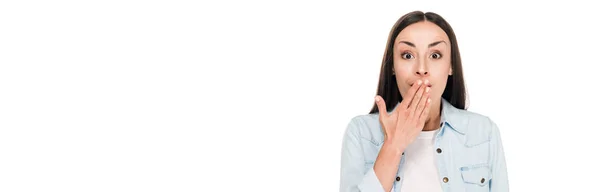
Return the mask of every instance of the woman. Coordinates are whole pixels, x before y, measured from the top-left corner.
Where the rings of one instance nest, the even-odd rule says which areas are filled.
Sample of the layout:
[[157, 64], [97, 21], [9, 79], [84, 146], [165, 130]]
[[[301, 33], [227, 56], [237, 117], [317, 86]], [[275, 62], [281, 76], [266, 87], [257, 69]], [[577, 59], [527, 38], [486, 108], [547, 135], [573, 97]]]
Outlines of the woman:
[[505, 159], [499, 131], [495, 123], [486, 116], [467, 111], [465, 105], [466, 96], [460, 56], [455, 34], [449, 24], [440, 16], [434, 13], [415, 11], [402, 16], [394, 25], [389, 36], [382, 63], [377, 94], [373, 108], [368, 115], [361, 115], [353, 118], [348, 125], [343, 141], [341, 164], [341, 176], [340, 191], [396, 191], [410, 192], [433, 191], [508, 191], [508, 183]]

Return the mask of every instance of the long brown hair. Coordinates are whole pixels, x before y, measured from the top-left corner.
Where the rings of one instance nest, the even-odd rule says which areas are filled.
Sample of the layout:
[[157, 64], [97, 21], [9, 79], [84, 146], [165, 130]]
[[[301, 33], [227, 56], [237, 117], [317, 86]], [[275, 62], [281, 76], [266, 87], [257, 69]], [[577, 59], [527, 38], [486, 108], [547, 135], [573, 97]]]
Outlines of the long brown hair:
[[[411, 24], [423, 21], [428, 21], [433, 23], [440, 27], [445, 32], [449, 38], [451, 49], [451, 65], [453, 73], [451, 76], [448, 76], [447, 83], [444, 91], [442, 97], [451, 103], [455, 107], [461, 109], [465, 109], [466, 93], [463, 75], [461, 60], [456, 37], [450, 25], [438, 14], [430, 12], [425, 13], [421, 11], [413, 11], [399, 18], [390, 31], [382, 62], [377, 92], [385, 101], [386, 107], [389, 110], [393, 109], [397, 103], [402, 101], [402, 97], [399, 92], [397, 83], [392, 71], [393, 67], [393, 50], [395, 39], [402, 30]], [[369, 114], [373, 114], [379, 112], [375, 102]]]

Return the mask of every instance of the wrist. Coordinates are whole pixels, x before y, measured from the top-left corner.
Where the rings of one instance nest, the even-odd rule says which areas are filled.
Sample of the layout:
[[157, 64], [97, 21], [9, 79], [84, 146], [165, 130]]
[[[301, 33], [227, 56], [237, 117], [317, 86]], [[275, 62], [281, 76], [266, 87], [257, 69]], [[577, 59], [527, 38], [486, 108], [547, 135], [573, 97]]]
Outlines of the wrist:
[[407, 145], [405, 144], [404, 144], [403, 140], [399, 139], [389, 138], [385, 140], [383, 145], [382, 148], [385, 148], [392, 151], [397, 155], [401, 155], [404, 151], [405, 150]]

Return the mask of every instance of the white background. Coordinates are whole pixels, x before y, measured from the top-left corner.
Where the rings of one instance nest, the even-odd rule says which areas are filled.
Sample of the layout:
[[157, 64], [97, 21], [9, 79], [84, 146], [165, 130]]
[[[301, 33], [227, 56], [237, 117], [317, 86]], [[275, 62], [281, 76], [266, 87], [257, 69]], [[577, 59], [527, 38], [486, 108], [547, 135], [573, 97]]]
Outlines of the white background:
[[469, 3], [422, 1], [359, 2], [351, 1], [300, 1], [296, 2], [236, 1], [205, 2], [181, 1], [4, 1], [0, 3], [0, 191], [338, 191], [342, 135], [351, 117], [368, 113], [373, 103], [381, 60], [390, 28], [400, 16], [414, 10], [431, 11], [440, 14], [452, 25], [458, 38], [469, 96], [470, 110], [491, 117], [500, 127], [508, 165], [510, 187], [512, 191], [576, 191], [597, 189], [599, 165], [598, 120], [599, 49], [598, 6], [574, 1], [555, 3], [525, 3], [521, 2]]

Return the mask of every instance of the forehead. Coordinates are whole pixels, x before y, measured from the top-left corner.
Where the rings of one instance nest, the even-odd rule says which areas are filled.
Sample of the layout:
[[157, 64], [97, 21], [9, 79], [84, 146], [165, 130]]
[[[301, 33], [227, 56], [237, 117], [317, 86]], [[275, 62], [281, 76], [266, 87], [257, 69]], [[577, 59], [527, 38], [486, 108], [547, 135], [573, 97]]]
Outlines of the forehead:
[[427, 44], [437, 41], [445, 41], [449, 43], [449, 39], [447, 35], [440, 27], [433, 23], [428, 21], [423, 21], [421, 22], [413, 23], [402, 30], [398, 35], [395, 42], [396, 44], [400, 41], [408, 41], [418, 45]]

